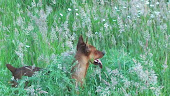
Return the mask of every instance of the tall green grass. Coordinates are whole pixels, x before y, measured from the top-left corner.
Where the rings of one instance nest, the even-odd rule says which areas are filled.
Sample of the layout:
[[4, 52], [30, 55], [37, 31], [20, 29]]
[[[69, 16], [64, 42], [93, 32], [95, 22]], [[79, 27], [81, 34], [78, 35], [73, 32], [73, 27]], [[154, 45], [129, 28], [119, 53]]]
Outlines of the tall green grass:
[[[65, 95], [75, 95], [76, 93], [73, 81], [70, 76], [71, 63], [75, 55], [71, 53], [75, 51], [79, 35], [83, 35], [84, 38], [88, 37], [89, 43], [95, 46], [97, 49], [106, 51], [106, 55], [101, 59], [103, 64], [103, 69], [100, 70], [97, 66], [90, 65], [86, 79], [86, 83], [83, 89], [79, 88], [79, 94], [82, 95], [133, 95], [150, 96], [155, 95], [168, 96], [170, 88], [169, 79], [169, 56], [169, 27], [169, 2], [156, 0], [154, 1], [136, 0], [130, 1], [118, 0], [70, 0], [72, 1], [54, 0], [35, 0], [31, 1], [25, 0], [0, 0], [0, 64], [1, 68], [0, 75], [0, 93], [3, 95], [58, 95], [62, 96]], [[48, 75], [43, 71], [30, 78], [25, 77], [21, 80], [19, 80], [20, 84], [17, 88], [12, 88], [8, 82], [11, 80], [12, 76], [10, 72], [5, 65], [5, 64], [9, 63], [16, 67], [19, 67], [29, 65], [33, 65], [47, 69], [52, 71]], [[31, 84], [30, 87], [23, 89], [25, 80], [29, 80]]]

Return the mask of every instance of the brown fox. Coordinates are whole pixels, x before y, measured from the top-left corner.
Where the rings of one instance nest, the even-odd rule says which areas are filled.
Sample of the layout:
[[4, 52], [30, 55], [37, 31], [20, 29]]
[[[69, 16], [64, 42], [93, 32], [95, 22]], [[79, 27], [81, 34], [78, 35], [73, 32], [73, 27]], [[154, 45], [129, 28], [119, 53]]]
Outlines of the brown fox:
[[100, 60], [98, 59], [103, 57], [105, 53], [98, 50], [95, 50], [97, 49], [93, 46], [88, 44], [86, 39], [86, 42], [85, 43], [82, 36], [80, 36], [79, 39], [77, 46], [77, 50], [76, 52], [75, 59], [79, 62], [74, 66], [73, 66], [71, 71], [72, 75], [72, 78], [76, 80], [76, 85], [77, 87], [80, 82], [81, 86], [83, 85], [83, 81], [86, 75], [90, 62], [96, 65], [97, 65], [101, 66], [99, 67], [102, 68], [102, 64]]
[[[6, 66], [11, 72], [14, 77], [14, 80], [10, 83], [12, 83], [12, 87], [17, 87], [18, 83], [17, 84], [17, 80], [22, 78], [22, 76], [26, 76], [31, 77], [36, 71], [40, 71], [41, 68], [37, 67], [30, 66], [26, 66], [18, 68], [16, 68], [9, 64], [6, 64]], [[25, 87], [27, 85], [27, 81], [26, 83]]]

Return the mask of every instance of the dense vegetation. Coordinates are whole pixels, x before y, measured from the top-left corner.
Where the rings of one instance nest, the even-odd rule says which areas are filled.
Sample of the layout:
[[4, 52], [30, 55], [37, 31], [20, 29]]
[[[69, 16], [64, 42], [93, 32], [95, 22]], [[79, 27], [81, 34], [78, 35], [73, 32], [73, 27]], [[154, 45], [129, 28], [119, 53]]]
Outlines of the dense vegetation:
[[[93, 45], [99, 50], [103, 50], [107, 53], [101, 60], [103, 63], [103, 69], [100, 69], [98, 66], [90, 65], [86, 79], [86, 83], [83, 89], [79, 88], [79, 95], [85, 96], [89, 95], [104, 96], [112, 95], [113, 96], [122, 96], [127, 95], [134, 96], [138, 95], [143, 96], [150, 96], [154, 95], [159, 96], [168, 96], [170, 93], [170, 73], [169, 69], [170, 49], [169, 43], [170, 29], [169, 23], [170, 17], [169, 4], [168, 0], [32, 0], [0, 0], [0, 80], [0, 94], [3, 95], [48, 95], [60, 96], [69, 95], [75, 95], [76, 93], [73, 82], [74, 82], [70, 77], [71, 62], [73, 61], [78, 37], [82, 34], [84, 38], [88, 36], [89, 43]], [[16, 67], [19, 67], [28, 65], [41, 67], [51, 71], [48, 75], [45, 71], [40, 72], [29, 78], [25, 77], [17, 82], [20, 82], [18, 88], [12, 88], [8, 82], [12, 79], [12, 75], [5, 65], [8, 63]], [[24, 89], [24, 82], [30, 80], [31, 85], [27, 88]]]

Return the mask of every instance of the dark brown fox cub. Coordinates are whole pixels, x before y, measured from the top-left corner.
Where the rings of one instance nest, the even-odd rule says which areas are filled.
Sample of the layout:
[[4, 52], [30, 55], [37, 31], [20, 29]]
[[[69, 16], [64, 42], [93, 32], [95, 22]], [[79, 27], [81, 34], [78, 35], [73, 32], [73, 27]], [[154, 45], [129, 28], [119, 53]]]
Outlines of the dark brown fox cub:
[[6, 64], [6, 67], [11, 71], [13, 76], [14, 76], [14, 80], [10, 83], [12, 83], [12, 87], [17, 87], [17, 83], [18, 85], [17, 80], [22, 78], [22, 76], [26, 76], [31, 77], [36, 71], [40, 71], [41, 69], [42, 68], [30, 66], [26, 66], [18, 68], [16, 68], [9, 64]]

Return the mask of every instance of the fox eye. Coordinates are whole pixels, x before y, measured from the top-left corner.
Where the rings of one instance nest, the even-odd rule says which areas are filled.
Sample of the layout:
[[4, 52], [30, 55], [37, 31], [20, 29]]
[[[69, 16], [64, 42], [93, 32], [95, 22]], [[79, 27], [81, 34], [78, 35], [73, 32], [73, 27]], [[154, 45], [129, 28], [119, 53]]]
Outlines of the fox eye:
[[99, 53], [96, 51], [93, 53], [96, 55]]

